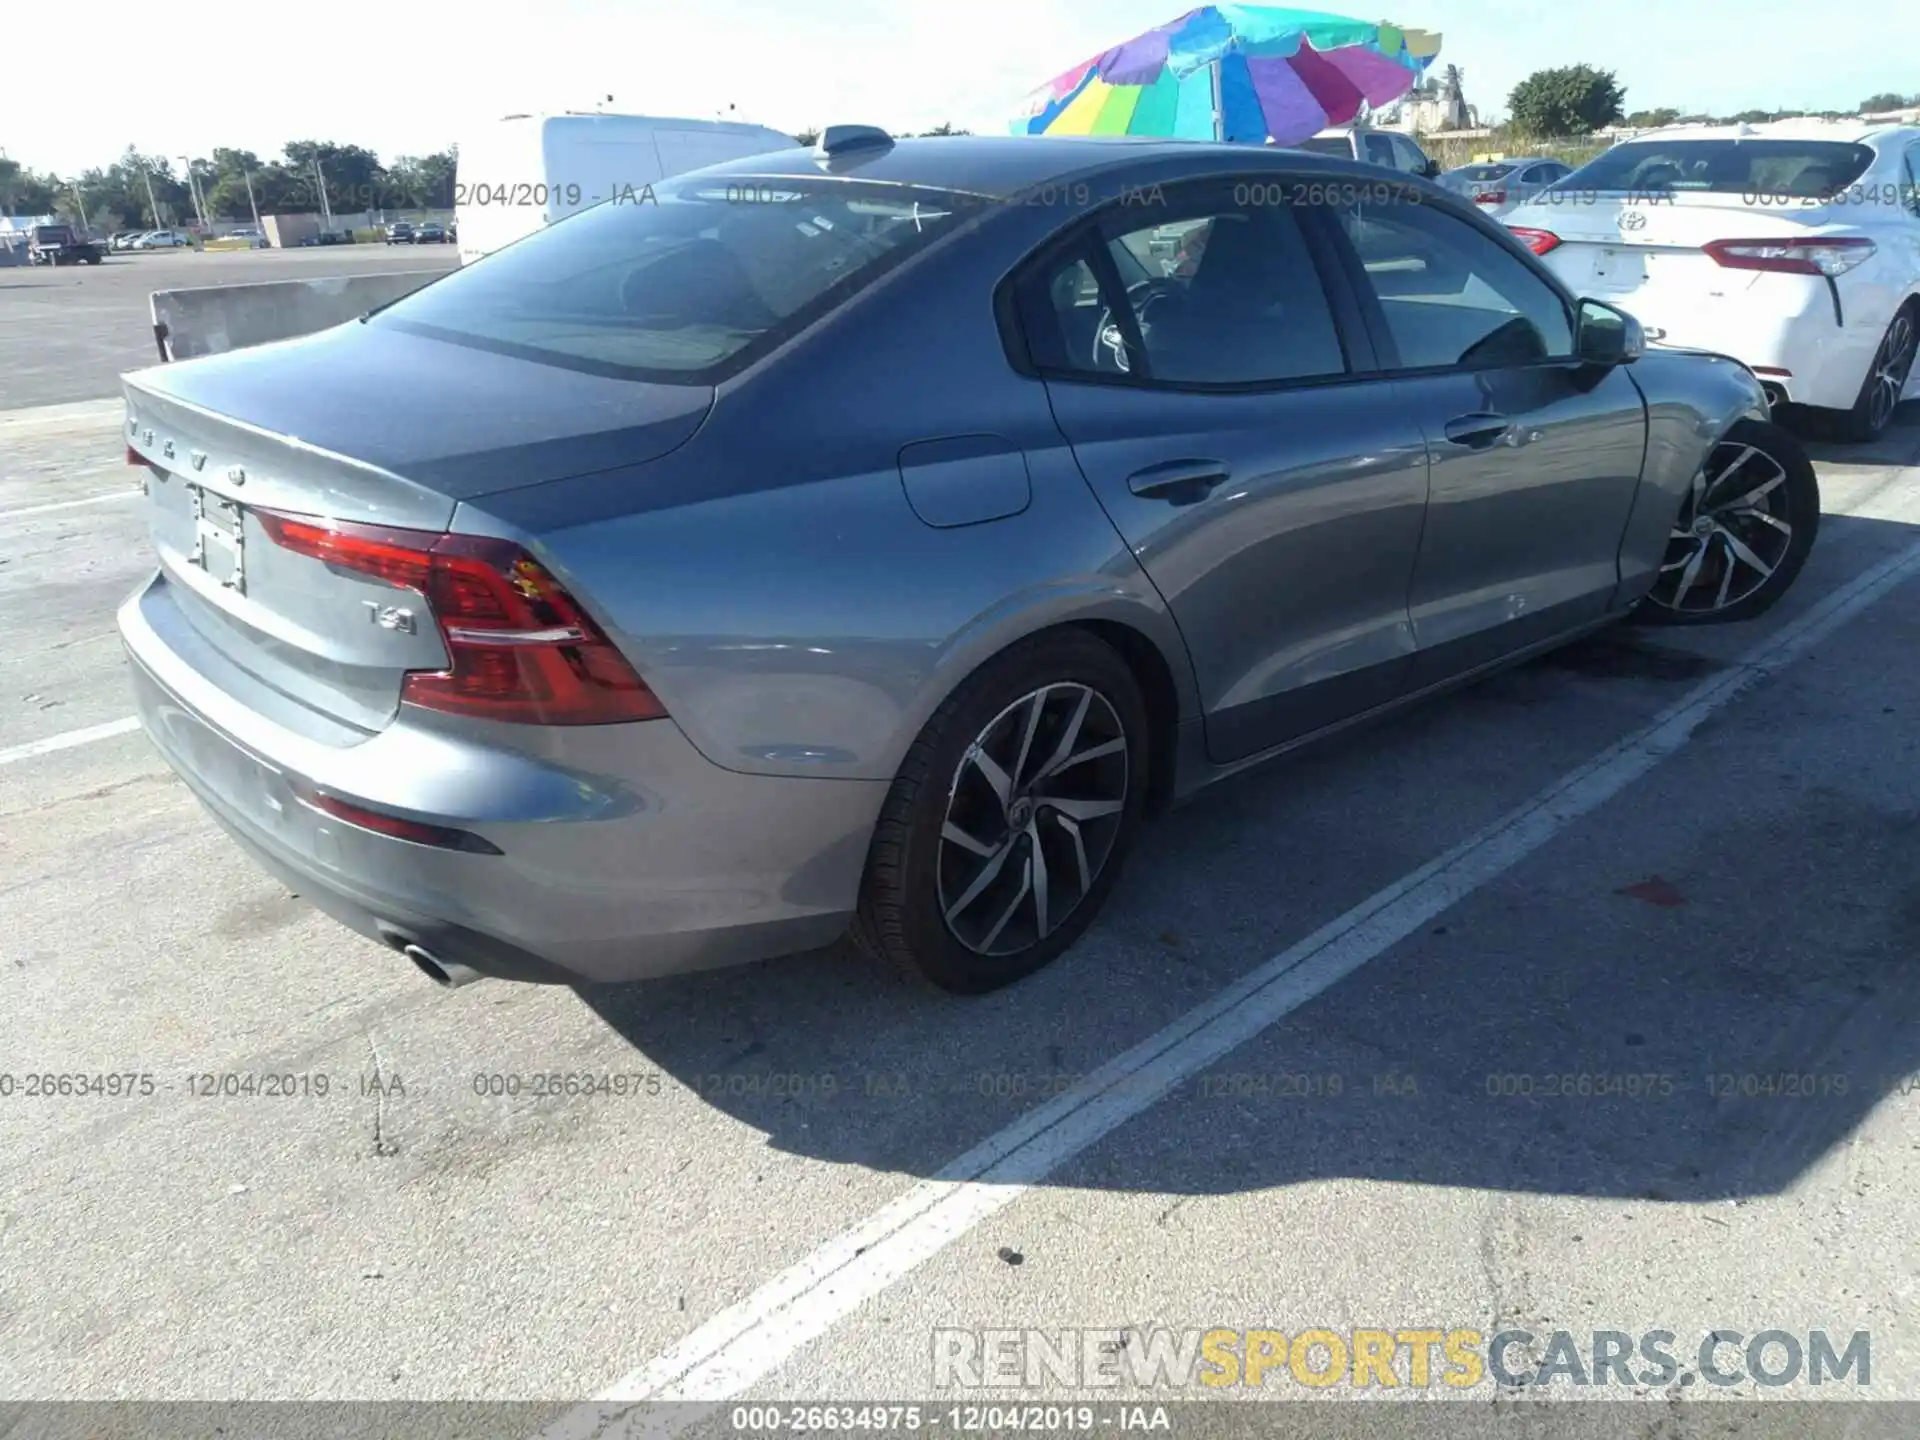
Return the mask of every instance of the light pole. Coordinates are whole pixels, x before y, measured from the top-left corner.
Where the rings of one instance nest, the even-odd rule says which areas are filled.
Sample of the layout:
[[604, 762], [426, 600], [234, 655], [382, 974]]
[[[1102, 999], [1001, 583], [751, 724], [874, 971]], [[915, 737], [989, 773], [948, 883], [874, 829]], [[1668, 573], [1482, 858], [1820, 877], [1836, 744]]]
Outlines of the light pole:
[[150, 215], [152, 224], [155, 229], [159, 229], [160, 223], [156, 204], [151, 184], [151, 171], [144, 163], [140, 168], [149, 204]]
[[312, 166], [316, 180], [321, 207], [324, 227], [330, 234], [333, 227], [333, 218], [327, 193], [324, 174], [317, 156], [312, 160]]
[[255, 229], [260, 230], [261, 222], [256, 199], [251, 187], [250, 172], [243, 168], [243, 178], [247, 191]]
[[197, 219], [203, 232], [209, 227], [190, 157], [182, 155], [177, 157], [181, 159], [186, 167], [186, 176]]

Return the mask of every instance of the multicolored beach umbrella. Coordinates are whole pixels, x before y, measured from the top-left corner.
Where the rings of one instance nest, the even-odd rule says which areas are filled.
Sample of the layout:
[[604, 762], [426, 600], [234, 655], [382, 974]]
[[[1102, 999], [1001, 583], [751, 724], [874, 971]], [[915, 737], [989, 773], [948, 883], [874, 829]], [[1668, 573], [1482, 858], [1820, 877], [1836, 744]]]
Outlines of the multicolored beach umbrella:
[[1137, 135], [1290, 145], [1355, 119], [1363, 102], [1377, 108], [1407, 95], [1440, 51], [1440, 35], [1313, 11], [1259, 6], [1220, 5], [1198, 8], [1084, 62], [1035, 91], [1012, 130], [1014, 134]]

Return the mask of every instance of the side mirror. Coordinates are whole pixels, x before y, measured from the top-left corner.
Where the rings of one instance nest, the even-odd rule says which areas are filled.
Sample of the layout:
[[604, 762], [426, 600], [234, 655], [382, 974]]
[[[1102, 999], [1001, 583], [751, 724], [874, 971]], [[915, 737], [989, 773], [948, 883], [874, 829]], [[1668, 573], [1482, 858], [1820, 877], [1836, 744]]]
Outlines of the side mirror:
[[1431, 180], [1436, 179], [1443, 173], [1442, 168], [1438, 161], [1429, 158], [1419, 173], [1425, 178]]
[[1643, 327], [1634, 317], [1610, 305], [1591, 299], [1582, 299], [1578, 308], [1578, 324], [1575, 347], [1578, 358], [1586, 363], [1609, 366], [1631, 363], [1645, 354], [1646, 342]]

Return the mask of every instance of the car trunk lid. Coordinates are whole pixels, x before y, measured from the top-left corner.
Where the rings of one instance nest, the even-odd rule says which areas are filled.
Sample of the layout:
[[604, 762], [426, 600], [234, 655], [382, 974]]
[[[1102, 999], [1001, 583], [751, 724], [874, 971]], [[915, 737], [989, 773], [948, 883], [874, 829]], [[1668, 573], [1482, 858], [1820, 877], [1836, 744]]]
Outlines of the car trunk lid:
[[1656, 197], [1579, 193], [1553, 190], [1507, 214], [1503, 222], [1516, 231], [1546, 232], [1558, 241], [1543, 253], [1550, 268], [1578, 293], [1611, 300], [1672, 297], [1722, 298], [1744, 294], [1769, 277], [1764, 272], [1724, 267], [1704, 248], [1718, 241], [1803, 238], [1816, 235], [1833, 222], [1829, 206], [1794, 201], [1782, 207], [1748, 203], [1743, 195], [1683, 193]]
[[168, 594], [198, 638], [266, 691], [366, 733], [393, 719], [407, 672], [447, 666], [446, 647], [421, 594], [277, 544], [270, 527], [274, 514], [416, 532], [445, 532], [459, 504], [482, 495], [653, 459], [688, 439], [711, 406], [712, 388], [617, 381], [352, 323], [305, 339], [132, 373], [124, 378], [129, 462], [144, 465], [147, 516]]

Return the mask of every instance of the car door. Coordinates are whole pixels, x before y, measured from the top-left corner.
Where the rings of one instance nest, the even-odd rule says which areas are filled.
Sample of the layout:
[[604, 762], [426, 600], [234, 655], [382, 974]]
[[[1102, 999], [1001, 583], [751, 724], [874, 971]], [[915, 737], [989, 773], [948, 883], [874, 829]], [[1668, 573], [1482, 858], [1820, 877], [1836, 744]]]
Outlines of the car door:
[[1566, 298], [1516, 245], [1447, 206], [1406, 196], [1331, 211], [1375, 346], [1430, 450], [1430, 502], [1408, 601], [1419, 652], [1410, 681], [1417, 689], [1489, 663], [1606, 616], [1620, 581], [1618, 553], [1641, 474], [1648, 428], [1643, 397], [1624, 368], [1592, 366], [1574, 359], [1575, 316]]
[[1169, 605], [1188, 648], [1203, 706], [1208, 753], [1219, 763], [1234, 761], [1396, 698], [1415, 650], [1406, 603], [1427, 497], [1425, 437], [1388, 384], [1355, 380], [1376, 369], [1354, 300], [1324, 234], [1289, 200], [1312, 186], [1269, 171], [1242, 183], [1167, 188], [1163, 204], [1118, 206], [1035, 262], [1018, 290], [1023, 323], [1060, 426], [1092, 490]]

